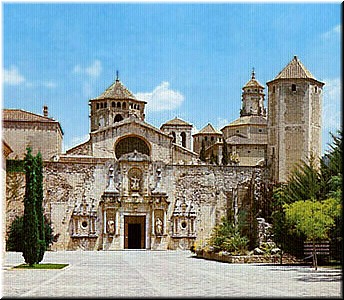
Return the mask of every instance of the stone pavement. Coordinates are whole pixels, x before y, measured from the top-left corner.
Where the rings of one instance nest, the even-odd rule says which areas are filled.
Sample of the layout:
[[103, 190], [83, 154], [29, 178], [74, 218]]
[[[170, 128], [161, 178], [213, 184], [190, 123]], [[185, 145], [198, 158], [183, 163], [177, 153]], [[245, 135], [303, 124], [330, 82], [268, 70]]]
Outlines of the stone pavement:
[[253, 264], [231, 264], [194, 258], [193, 254], [189, 251], [162, 251], [129, 250], [125, 251], [74, 251], [46, 252], [42, 263], [69, 263], [69, 266], [61, 270], [29, 270], [11, 269], [11, 267], [24, 262], [21, 253], [10, 252], [6, 253], [2, 265], [2, 297], [114, 297], [222, 297], [230, 298], [247, 297], [272, 298], [289, 297], [323, 297], [342, 298], [342, 270], [319, 268], [317, 272], [308, 267]]

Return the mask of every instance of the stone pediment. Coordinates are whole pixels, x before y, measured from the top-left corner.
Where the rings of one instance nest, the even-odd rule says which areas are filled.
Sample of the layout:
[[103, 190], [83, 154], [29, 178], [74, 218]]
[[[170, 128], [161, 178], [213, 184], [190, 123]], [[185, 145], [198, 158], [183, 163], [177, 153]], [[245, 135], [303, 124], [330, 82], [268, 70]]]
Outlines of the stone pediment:
[[142, 162], [150, 162], [151, 160], [151, 159], [148, 155], [140, 153], [135, 150], [134, 152], [129, 153], [122, 155], [119, 159], [119, 161], [125, 161]]

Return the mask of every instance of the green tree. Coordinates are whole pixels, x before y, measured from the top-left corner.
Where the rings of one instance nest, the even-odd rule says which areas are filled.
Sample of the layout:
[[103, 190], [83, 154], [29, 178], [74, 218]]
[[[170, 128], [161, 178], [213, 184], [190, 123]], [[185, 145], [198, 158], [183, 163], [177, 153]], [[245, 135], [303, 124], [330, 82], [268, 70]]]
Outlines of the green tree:
[[200, 153], [200, 156], [199, 157], [201, 161], [205, 162], [206, 160], [205, 146], [205, 142], [203, 139], [202, 141]]
[[227, 146], [226, 140], [224, 138], [223, 140], [223, 145], [222, 158], [222, 162], [221, 160], [222, 165], [228, 165], [229, 161], [229, 156]]
[[218, 156], [216, 155], [212, 152], [210, 158], [210, 164], [216, 165], [215, 164], [217, 165], [218, 163]]
[[6, 242], [6, 251], [10, 251], [23, 252], [24, 247], [23, 238], [23, 217], [21, 217], [17, 216], [13, 221], [11, 224], [7, 241]]
[[26, 184], [24, 200], [24, 207], [23, 226], [25, 229], [23, 239], [24, 248], [23, 249], [23, 256], [27, 264], [32, 265], [37, 262], [38, 256], [37, 250], [40, 247], [39, 242], [39, 238], [38, 223], [36, 210], [37, 188], [36, 190], [37, 177], [37, 173], [36, 162], [34, 158], [31, 153], [31, 149], [27, 148], [27, 153], [25, 157], [25, 168]]
[[307, 240], [313, 242], [313, 265], [317, 270], [317, 257], [315, 245], [316, 242], [328, 238], [330, 229], [335, 225], [334, 217], [339, 215], [341, 210], [340, 207], [340, 203], [334, 199], [329, 199], [321, 201], [317, 201], [313, 200], [299, 201], [289, 204], [285, 204], [284, 207], [286, 216], [286, 220], [290, 222], [295, 228], [297, 233], [301, 233], [305, 235]]
[[[6, 251], [24, 252], [23, 251], [24, 248], [23, 239], [25, 232], [23, 228], [23, 216], [17, 216], [13, 221], [10, 227], [10, 229], [8, 237], [6, 244]], [[52, 230], [51, 225], [47, 218], [44, 215], [45, 244], [45, 248], [48, 249], [48, 248], [52, 243], [56, 241], [59, 235], [54, 235]]]
[[36, 178], [37, 176], [36, 185], [36, 197], [35, 206], [37, 217], [38, 235], [39, 243], [38, 254], [36, 263], [38, 263], [43, 260], [44, 254], [46, 250], [45, 226], [44, 218], [43, 205], [43, 165], [42, 156], [40, 152], [39, 151], [36, 157], [35, 156], [36, 166]]

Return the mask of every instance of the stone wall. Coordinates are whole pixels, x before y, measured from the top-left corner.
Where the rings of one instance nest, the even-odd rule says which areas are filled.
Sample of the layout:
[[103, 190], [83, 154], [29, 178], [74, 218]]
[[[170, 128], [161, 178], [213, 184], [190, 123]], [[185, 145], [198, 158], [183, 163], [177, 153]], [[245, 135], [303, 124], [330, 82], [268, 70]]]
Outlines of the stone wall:
[[[169, 205], [167, 211], [167, 222], [166, 227], [167, 235], [164, 239], [164, 247], [172, 249], [181, 249], [190, 248], [195, 241], [198, 245], [204, 245], [211, 233], [214, 226], [220, 222], [222, 216], [226, 215], [227, 209], [232, 209], [236, 198], [238, 206], [250, 210], [254, 202], [259, 202], [260, 198], [253, 193], [264, 180], [264, 169], [259, 167], [246, 167], [199, 165], [168, 165], [161, 162], [152, 162], [146, 174], [149, 178], [148, 186], [152, 189], [156, 184], [156, 171], [158, 167], [161, 171], [161, 179], [160, 190], [166, 192]], [[60, 250], [84, 249], [91, 250], [101, 249], [102, 220], [100, 202], [108, 183], [108, 172], [110, 165], [114, 165], [115, 173], [118, 168], [114, 159], [93, 160], [84, 158], [83, 162], [68, 161], [64, 162], [45, 162], [44, 171], [44, 203], [45, 213], [51, 221], [54, 233], [59, 235], [57, 242], [53, 244], [52, 250]], [[23, 173], [7, 173], [7, 201], [6, 214], [8, 227], [16, 215], [23, 215], [23, 201], [25, 185]], [[72, 237], [71, 219], [76, 206], [80, 205], [83, 201], [96, 212], [95, 231], [94, 235], [77, 239]], [[172, 237], [173, 225], [173, 215], [176, 209], [176, 204], [183, 201], [191, 206], [195, 213], [194, 226], [195, 236], [185, 231], [185, 236]], [[115, 182], [119, 179], [115, 177]]]
[[22, 159], [25, 157], [26, 149], [29, 145], [32, 150], [32, 154], [35, 155], [40, 151], [44, 160], [50, 160], [53, 156], [61, 154], [62, 148], [62, 136], [59, 130], [57, 123], [48, 124], [48, 123], [43, 125], [38, 123], [39, 124], [28, 124], [26, 127], [25, 124], [19, 125], [14, 125], [6, 124], [3, 129], [3, 136], [6, 141], [10, 146], [13, 151], [9, 156], [8, 159]]

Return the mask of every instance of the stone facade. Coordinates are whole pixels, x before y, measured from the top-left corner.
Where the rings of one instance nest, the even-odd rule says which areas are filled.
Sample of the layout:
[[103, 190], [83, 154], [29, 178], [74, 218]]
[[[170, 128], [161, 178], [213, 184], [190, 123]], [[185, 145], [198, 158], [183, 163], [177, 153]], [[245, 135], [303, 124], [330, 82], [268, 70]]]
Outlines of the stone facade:
[[322, 90], [324, 83], [317, 81], [314, 77], [304, 66], [296, 56], [295, 56], [291, 62], [277, 75], [275, 79], [267, 83], [269, 91], [269, 105], [268, 109], [269, 113], [268, 124], [268, 158], [271, 165], [271, 176], [275, 182], [285, 182], [295, 165], [302, 160], [307, 160], [312, 154], [317, 160], [321, 155], [321, 142]]
[[[264, 88], [256, 79], [253, 71], [251, 80], [244, 86], [240, 118], [218, 131], [209, 124], [193, 137], [193, 151], [191, 138], [192, 125], [178, 118], [168, 121], [159, 129], [145, 122], [144, 108], [146, 103], [136, 98], [118, 79], [100, 96], [89, 101], [91, 113], [89, 140], [62, 153], [58, 146], [60, 141], [59, 130], [55, 131], [55, 142], [45, 149], [31, 141], [49, 139], [53, 126], [57, 123], [43, 115], [47, 129], [40, 132], [41, 121], [36, 114], [36, 123], [31, 120], [32, 126], [36, 124], [30, 132], [31, 140], [24, 139], [21, 148], [13, 148], [23, 157], [27, 144], [42, 150], [44, 161], [44, 205], [45, 213], [52, 224], [57, 240], [52, 246], [52, 250], [74, 250], [163, 249], [189, 249], [196, 243], [199, 247], [205, 244], [216, 224], [231, 211], [237, 216], [240, 210], [245, 210], [251, 220], [264, 210], [267, 200], [267, 187], [276, 177], [271, 178], [268, 162], [268, 149], [272, 149], [281, 137], [274, 129], [277, 123], [275, 107], [279, 105], [276, 96], [272, 96], [270, 128], [264, 106]], [[284, 131], [298, 132], [298, 128], [307, 131], [298, 155], [307, 155], [309, 149], [317, 150], [320, 137], [317, 130], [320, 125], [320, 116], [316, 114], [316, 108], [321, 106], [321, 97], [308, 93], [317, 104], [300, 109], [308, 121], [300, 127], [295, 125], [301, 117], [289, 116], [290, 109], [285, 110], [284, 119], [289, 121]], [[25, 181], [23, 173], [6, 172], [6, 226], [7, 232], [15, 216], [23, 213], [23, 200]], [[199, 160], [202, 139], [206, 140], [206, 155], [216, 155], [218, 164], [213, 165]], [[304, 99], [308, 89], [316, 87], [309, 84], [318, 82], [308, 79], [300, 79], [299, 89], [303, 90], [300, 100]], [[22, 126], [4, 128], [19, 140], [22, 136]], [[221, 165], [224, 141], [231, 159], [228, 165]], [[281, 89], [283, 80], [278, 78], [269, 85], [274, 84]], [[283, 170], [290, 167], [285, 153]], [[277, 152], [281, 156], [289, 145]], [[315, 86], [320, 90], [320, 84]]]
[[42, 154], [44, 160], [49, 160], [62, 152], [62, 146], [63, 132], [59, 123], [53, 119], [48, 117], [47, 109], [45, 106], [43, 116], [18, 109], [3, 109], [3, 124], [2, 131], [4, 140], [10, 145], [12, 152], [8, 158], [11, 159], [23, 159], [25, 155], [27, 146], [31, 146], [33, 155], [36, 155], [39, 150]]

